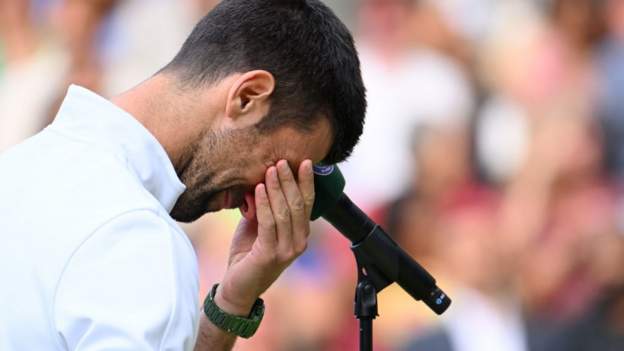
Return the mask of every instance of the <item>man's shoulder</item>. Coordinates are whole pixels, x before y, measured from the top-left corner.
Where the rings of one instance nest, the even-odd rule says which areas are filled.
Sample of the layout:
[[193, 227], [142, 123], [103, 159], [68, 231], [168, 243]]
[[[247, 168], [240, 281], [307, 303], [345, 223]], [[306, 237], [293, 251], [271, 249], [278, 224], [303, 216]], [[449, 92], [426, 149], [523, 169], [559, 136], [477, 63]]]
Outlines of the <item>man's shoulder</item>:
[[[0, 223], [8, 230], [0, 234], [18, 238], [32, 250], [53, 251], [56, 255], [65, 257], [99, 228], [116, 219], [123, 218], [125, 214], [141, 211], [152, 214], [168, 224], [170, 230], [178, 230], [177, 226], [163, 207], [142, 185], [120, 154], [79, 140], [72, 140], [46, 130], [0, 156], [0, 194]], [[141, 226], [140, 222], [133, 225]]]
[[72, 213], [77, 218], [89, 218], [105, 220], [125, 212], [137, 209], [150, 209], [158, 212], [162, 206], [143, 186], [127, 165], [127, 161], [118, 152], [78, 140], [73, 140], [56, 134], [54, 130], [48, 129], [8, 151], [0, 157], [0, 189], [6, 186], [6, 193], [18, 196], [33, 209], [40, 207], [47, 212], [58, 212]]

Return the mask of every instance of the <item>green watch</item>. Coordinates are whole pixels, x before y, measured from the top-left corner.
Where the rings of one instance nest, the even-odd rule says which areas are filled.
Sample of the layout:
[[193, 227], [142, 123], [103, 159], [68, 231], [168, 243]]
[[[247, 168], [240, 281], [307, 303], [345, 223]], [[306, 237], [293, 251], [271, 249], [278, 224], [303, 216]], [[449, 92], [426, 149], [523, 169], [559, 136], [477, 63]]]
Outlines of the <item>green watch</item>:
[[265, 310], [264, 301], [260, 298], [257, 299], [252, 308], [251, 312], [247, 318], [230, 314], [220, 309], [214, 301], [214, 298], [219, 284], [215, 284], [206, 298], [204, 302], [204, 312], [209, 320], [216, 326], [229, 333], [245, 338], [249, 338], [255, 334], [262, 320]]

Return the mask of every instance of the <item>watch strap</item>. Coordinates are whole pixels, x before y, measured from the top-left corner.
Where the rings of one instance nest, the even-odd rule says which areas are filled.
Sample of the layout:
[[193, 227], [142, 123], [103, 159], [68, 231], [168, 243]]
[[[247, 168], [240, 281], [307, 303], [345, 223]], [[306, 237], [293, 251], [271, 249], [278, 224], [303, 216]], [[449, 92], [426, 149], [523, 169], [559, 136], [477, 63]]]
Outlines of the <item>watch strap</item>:
[[264, 302], [260, 297], [256, 300], [248, 317], [247, 318], [230, 314], [220, 309], [215, 302], [214, 299], [219, 284], [215, 284], [206, 298], [204, 302], [204, 312], [209, 320], [216, 326], [229, 333], [245, 338], [249, 338], [254, 335], [258, 328], [263, 317], [265, 308]]

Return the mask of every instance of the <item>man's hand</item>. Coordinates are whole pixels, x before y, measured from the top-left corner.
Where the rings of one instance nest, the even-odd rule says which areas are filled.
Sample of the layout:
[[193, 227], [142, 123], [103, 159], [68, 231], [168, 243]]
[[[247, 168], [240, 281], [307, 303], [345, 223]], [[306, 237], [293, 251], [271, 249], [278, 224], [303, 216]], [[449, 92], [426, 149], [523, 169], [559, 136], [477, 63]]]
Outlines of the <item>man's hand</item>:
[[309, 220], [314, 202], [314, 178], [311, 161], [305, 161], [299, 166], [297, 180], [287, 162], [283, 160], [268, 169], [265, 175], [265, 184], [258, 184], [255, 189], [256, 221], [243, 219], [239, 225], [231, 247], [229, 267], [215, 297], [215, 301], [220, 308], [232, 314], [247, 315], [255, 301], [306, 248], [310, 229]]
[[[266, 170], [265, 184], [258, 184], [255, 189], [256, 220], [241, 219], [232, 243], [228, 268], [215, 296], [215, 302], [225, 312], [246, 317], [250, 312], [255, 301], [307, 247], [307, 239], [310, 233], [310, 217], [314, 201], [314, 178], [311, 161], [306, 160], [299, 167], [297, 181], [287, 162], [283, 160]], [[234, 336], [221, 331], [202, 314], [200, 324], [200, 331], [195, 350], [230, 350], [235, 342]]]

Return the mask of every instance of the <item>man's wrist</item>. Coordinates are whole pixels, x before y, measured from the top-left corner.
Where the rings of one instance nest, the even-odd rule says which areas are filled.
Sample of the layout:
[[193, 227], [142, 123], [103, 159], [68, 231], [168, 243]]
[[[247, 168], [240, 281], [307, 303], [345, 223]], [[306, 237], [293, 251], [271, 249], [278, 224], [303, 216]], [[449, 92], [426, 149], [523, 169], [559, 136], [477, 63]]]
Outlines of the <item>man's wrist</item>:
[[224, 288], [224, 284], [219, 284], [219, 285], [215, 294], [214, 299], [215, 304], [222, 310], [227, 313], [234, 315], [243, 317], [247, 317], [250, 313], [256, 300], [256, 299], [247, 303], [240, 301], [235, 302], [230, 298], [228, 298], [227, 292], [227, 288]]

